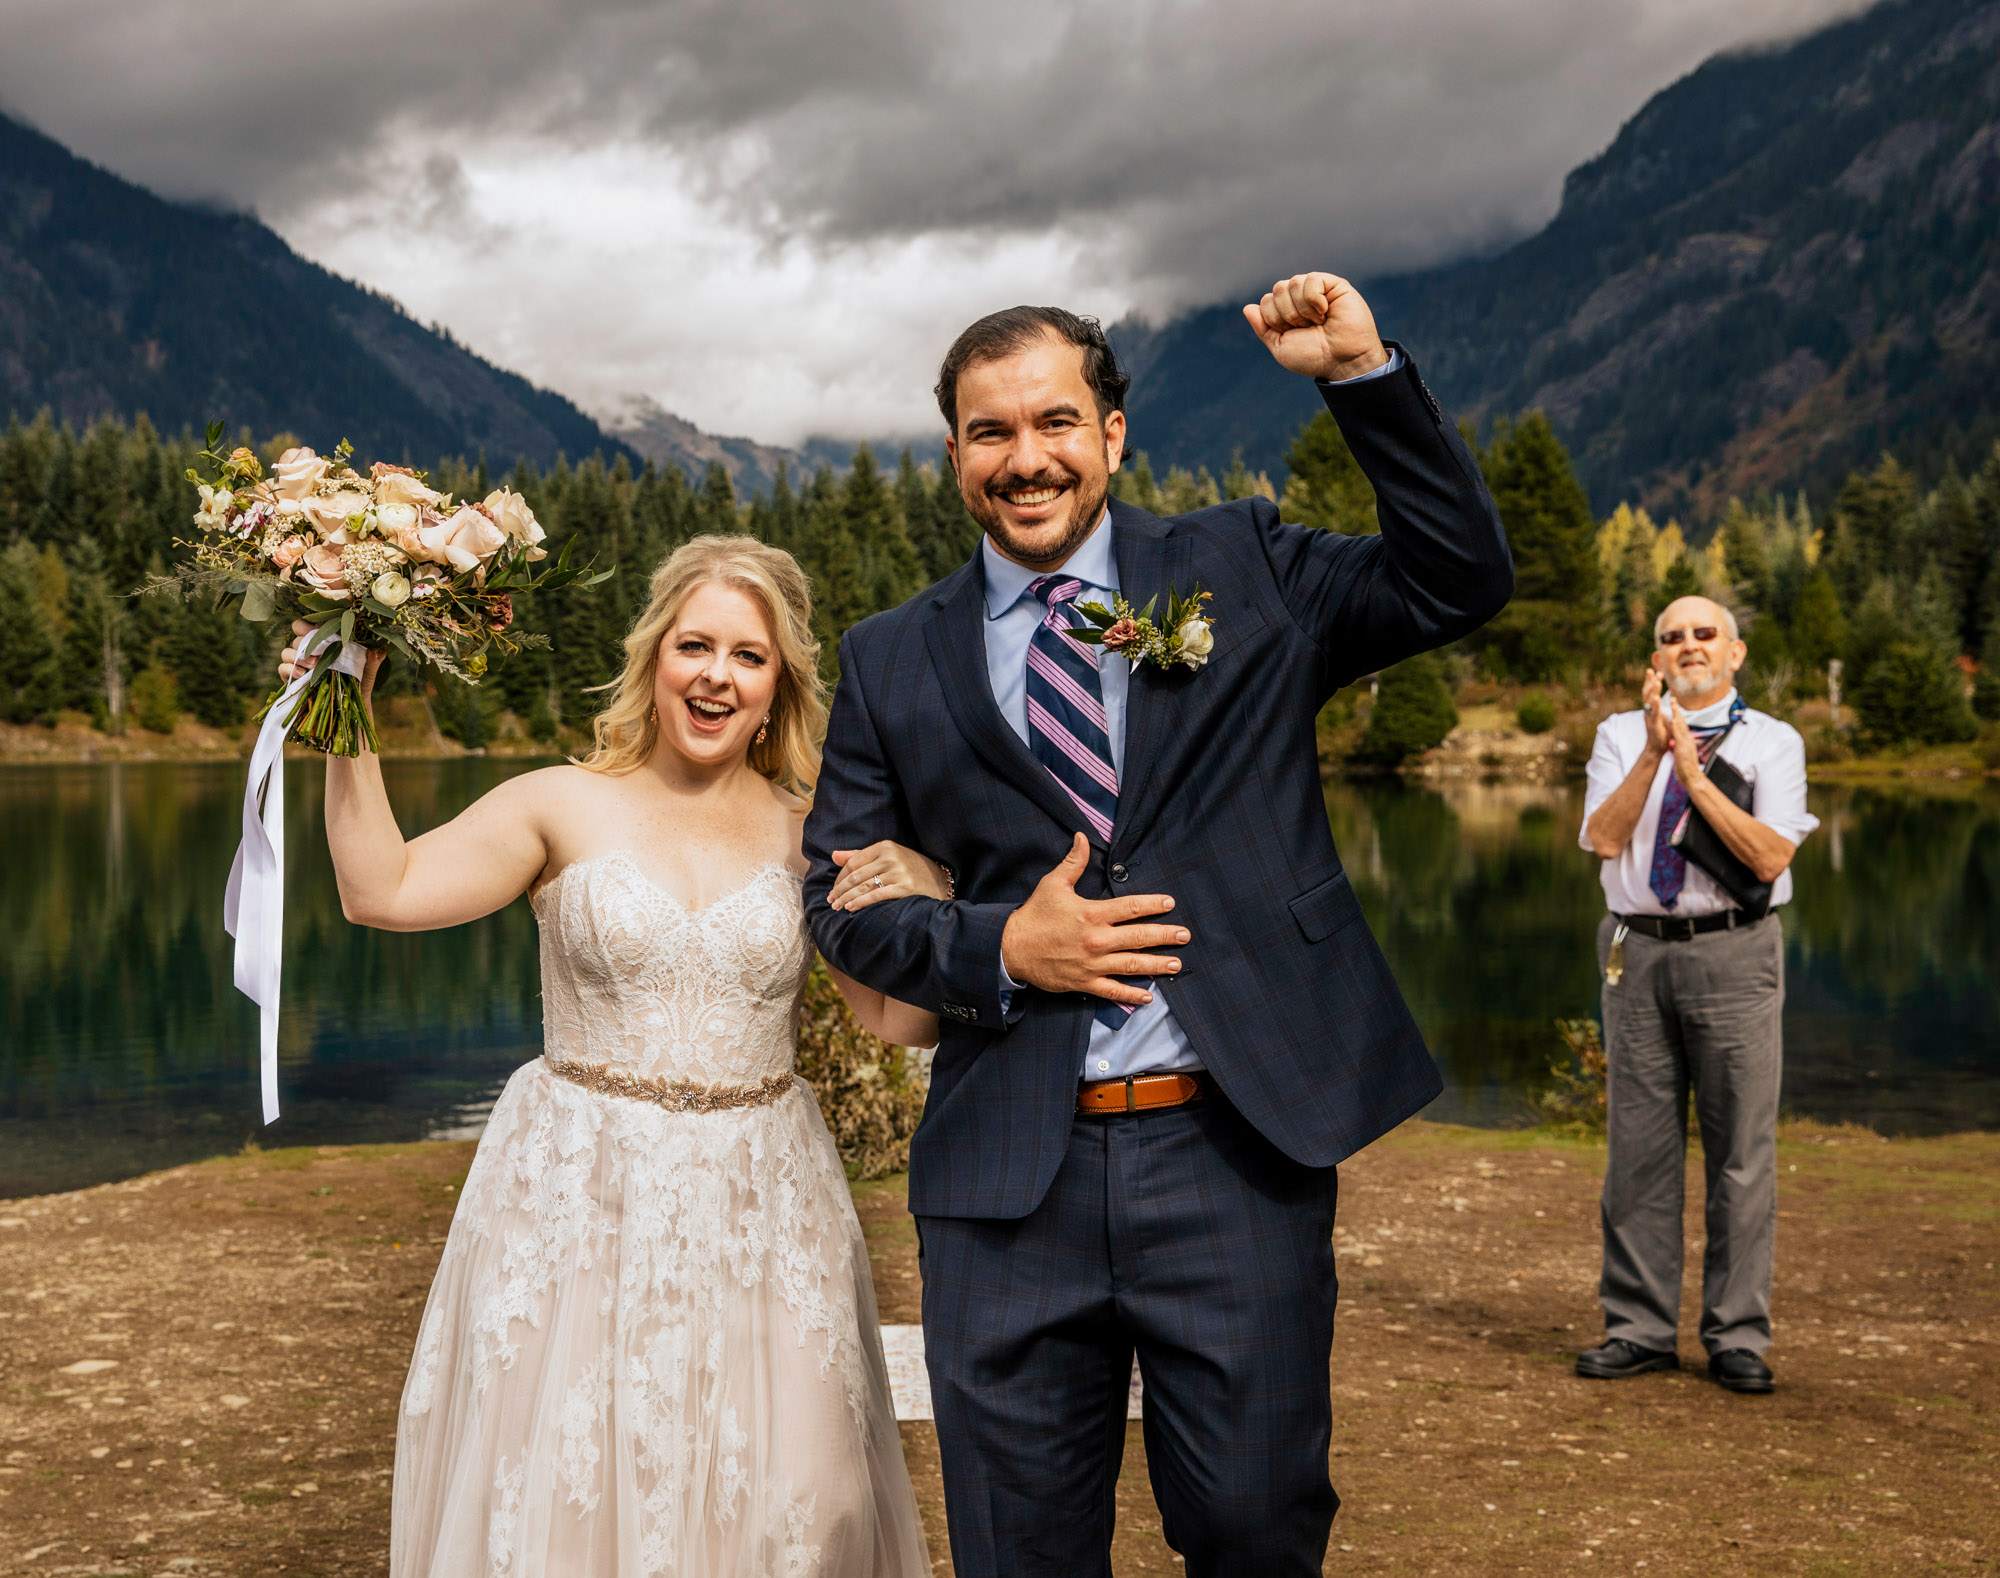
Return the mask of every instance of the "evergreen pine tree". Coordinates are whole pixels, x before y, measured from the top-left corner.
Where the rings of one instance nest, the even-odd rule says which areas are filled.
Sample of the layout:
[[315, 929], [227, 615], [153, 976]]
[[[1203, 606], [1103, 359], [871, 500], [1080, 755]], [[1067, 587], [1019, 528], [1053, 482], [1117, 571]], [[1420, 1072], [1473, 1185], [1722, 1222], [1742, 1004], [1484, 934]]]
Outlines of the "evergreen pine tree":
[[1437, 656], [1426, 652], [1387, 669], [1380, 676], [1374, 706], [1357, 755], [1361, 760], [1383, 766], [1392, 766], [1441, 744], [1459, 720]]
[[1516, 423], [1497, 425], [1491, 444], [1477, 457], [1512, 547], [1516, 583], [1514, 600], [1478, 637], [1501, 652], [1506, 671], [1531, 682], [1551, 678], [1568, 663], [1589, 658], [1599, 646], [1599, 568], [1595, 547], [1596, 523], [1566, 451], [1544, 415], [1536, 410]]
[[51, 722], [62, 703], [61, 655], [57, 634], [50, 624], [39, 584], [38, 563], [40, 556], [30, 542], [19, 538], [0, 554], [0, 718], [12, 723]]
[[727, 470], [720, 461], [710, 461], [696, 505], [696, 515], [699, 532], [732, 535], [742, 531], [742, 522], [738, 513], [736, 493]]
[[1379, 533], [1373, 489], [1354, 457], [1333, 415], [1322, 410], [1305, 423], [1285, 456], [1290, 475], [1284, 496], [1291, 507], [1285, 517], [1303, 524], [1355, 536]]

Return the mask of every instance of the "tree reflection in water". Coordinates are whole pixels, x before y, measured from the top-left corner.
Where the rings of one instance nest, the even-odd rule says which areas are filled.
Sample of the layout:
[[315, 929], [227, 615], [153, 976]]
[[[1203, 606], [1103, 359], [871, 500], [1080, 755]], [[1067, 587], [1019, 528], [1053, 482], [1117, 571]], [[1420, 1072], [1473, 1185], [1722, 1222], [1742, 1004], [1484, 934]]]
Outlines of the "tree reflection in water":
[[[417, 1138], [451, 1126], [539, 1048], [537, 933], [525, 902], [452, 932], [392, 936], [343, 921], [320, 828], [321, 770], [297, 761], [288, 776], [288, 915], [281, 1084], [285, 1115], [267, 1131], [257, 1125], [254, 1010], [234, 992], [220, 898], [239, 828], [242, 767], [223, 763], [0, 769], [0, 1159], [0, 1196], [102, 1181], [258, 1142], [267, 1145]], [[1789, 983], [1785, 1104], [1794, 1111], [1909, 1133], [2000, 1124], [2000, 793], [1972, 785], [1813, 791], [1825, 827], [1800, 852], [1797, 899], [1786, 913]], [[1487, 1123], [1525, 1121], [1559, 1046], [1552, 1021], [1596, 1012], [1594, 933], [1602, 908], [1594, 859], [1575, 847], [1581, 788], [1467, 783], [1436, 790], [1384, 779], [1332, 785], [1327, 810], [1351, 878], [1449, 1084], [1430, 1116]], [[495, 782], [534, 763], [467, 760], [388, 764], [391, 795], [407, 832], [435, 826]]]
[[[1788, 988], [1784, 1101], [1789, 1111], [1901, 1133], [2000, 1127], [2000, 792], [1984, 785], [1913, 784], [1883, 788], [1815, 787], [1810, 803], [1825, 825], [1804, 844], [1795, 865], [1796, 899], [1785, 911]], [[1597, 1011], [1595, 932], [1603, 910], [1596, 860], [1576, 846], [1581, 787], [1459, 783], [1439, 790], [1383, 779], [1330, 785], [1328, 812], [1350, 876], [1449, 1084], [1430, 1116], [1478, 1122], [1525, 1121], [1559, 1044], [1551, 1021]]]

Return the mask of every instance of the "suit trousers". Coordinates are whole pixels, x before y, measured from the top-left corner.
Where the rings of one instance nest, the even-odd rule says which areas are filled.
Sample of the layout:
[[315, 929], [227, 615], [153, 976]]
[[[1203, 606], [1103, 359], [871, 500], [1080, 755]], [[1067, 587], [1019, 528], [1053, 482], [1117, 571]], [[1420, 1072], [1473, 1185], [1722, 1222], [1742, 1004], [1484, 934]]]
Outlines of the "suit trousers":
[[941, 1451], [953, 1565], [960, 1578], [1107, 1578], [1134, 1351], [1145, 1385], [1143, 1437], [1165, 1536], [1194, 1578], [1320, 1574], [1338, 1498], [1329, 1483], [1329, 1362], [1337, 1289], [1331, 1238], [1337, 1194], [1337, 1170], [1308, 1168], [1282, 1155], [1219, 1095], [1182, 1108], [1075, 1120], [1058, 1174], [1037, 1210], [1016, 1220], [919, 1217], [926, 1352]]
[[[1628, 933], [1621, 980], [1601, 988], [1608, 1075], [1608, 1156], [1602, 1203], [1604, 1255], [1600, 1293], [1608, 1336], [1662, 1351], [1676, 1347], [1683, 1258], [1683, 1209], [1689, 1097], [1692, 1092], [1703, 1152], [1706, 1198], [1700, 1341], [1710, 1354], [1740, 1347], [1762, 1355], [1769, 1346], [1777, 1180], [1775, 1133], [1782, 1067], [1783, 935], [1776, 913], [1752, 924], [1674, 942]], [[1601, 975], [1616, 922], [1607, 915], [1597, 939]]]

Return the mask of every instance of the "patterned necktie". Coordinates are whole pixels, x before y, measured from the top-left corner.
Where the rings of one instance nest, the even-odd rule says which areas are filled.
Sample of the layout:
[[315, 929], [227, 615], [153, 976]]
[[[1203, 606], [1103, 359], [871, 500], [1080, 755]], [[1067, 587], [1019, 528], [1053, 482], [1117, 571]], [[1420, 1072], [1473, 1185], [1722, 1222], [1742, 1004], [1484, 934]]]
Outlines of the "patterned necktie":
[[[1028, 590], [1045, 609], [1028, 646], [1025, 682], [1029, 744], [1034, 755], [1069, 796], [1092, 832], [1107, 843], [1112, 835], [1118, 800], [1118, 780], [1112, 759], [1096, 649], [1069, 636], [1071, 600], [1083, 589], [1080, 580], [1050, 575], [1035, 580]], [[1135, 1010], [1129, 1005], [1100, 1001], [1094, 1018], [1114, 1030], [1123, 1026]]]
[[[1666, 910], [1674, 911], [1685, 882], [1686, 860], [1673, 840], [1682, 833], [1690, 813], [1690, 796], [1676, 769], [1671, 767], [1661, 804], [1648, 884]], [[1732, 703], [1727, 719], [1718, 725], [1691, 728], [1699, 761], [1705, 770], [1723, 738], [1748, 709], [1739, 694]]]

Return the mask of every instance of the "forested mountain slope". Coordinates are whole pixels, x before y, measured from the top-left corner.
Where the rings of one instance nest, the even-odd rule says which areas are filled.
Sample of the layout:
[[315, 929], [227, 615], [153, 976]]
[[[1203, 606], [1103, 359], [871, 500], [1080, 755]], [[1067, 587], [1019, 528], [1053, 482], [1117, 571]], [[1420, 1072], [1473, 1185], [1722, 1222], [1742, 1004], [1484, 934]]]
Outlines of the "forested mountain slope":
[[[1927, 472], [1953, 458], [1970, 465], [2000, 436], [2000, 5], [1980, 0], [1891, 0], [1857, 17], [1781, 47], [1716, 57], [1652, 98], [1603, 153], [1569, 174], [1559, 212], [1543, 231], [1497, 256], [1365, 283], [1385, 333], [1410, 344], [1437, 394], [1460, 415], [1482, 420], [1541, 407], [1570, 447], [1599, 512], [1626, 498], [1712, 520], [1730, 495], [1805, 484], [1820, 493], [1887, 448]], [[1315, 407], [1310, 391], [1277, 370], [1241, 326], [1231, 301], [1155, 329], [1126, 324], [1117, 336], [1139, 374], [1133, 440], [1160, 460], [1220, 469], [1239, 446], [1253, 469], [1278, 465], [1286, 439]]]
[[171, 203], [88, 163], [28, 126], [0, 116], [0, 420], [50, 407], [59, 420], [80, 429], [101, 416], [146, 414], [165, 432], [200, 428], [213, 416], [264, 435], [287, 430], [324, 449], [346, 436], [363, 455], [429, 462], [442, 454], [486, 455], [499, 467], [525, 456], [540, 464], [625, 447], [569, 401], [473, 355], [440, 330], [422, 327], [393, 302], [304, 260], [255, 218]]

